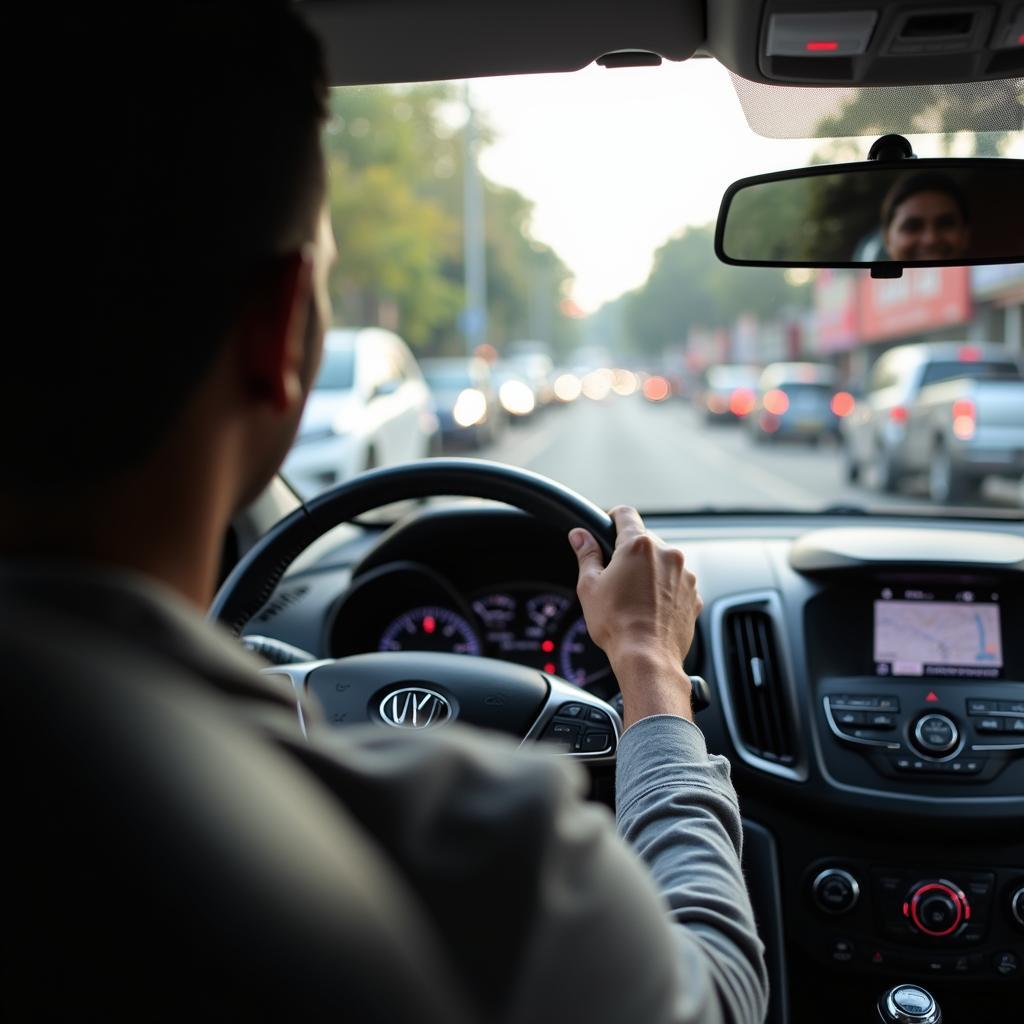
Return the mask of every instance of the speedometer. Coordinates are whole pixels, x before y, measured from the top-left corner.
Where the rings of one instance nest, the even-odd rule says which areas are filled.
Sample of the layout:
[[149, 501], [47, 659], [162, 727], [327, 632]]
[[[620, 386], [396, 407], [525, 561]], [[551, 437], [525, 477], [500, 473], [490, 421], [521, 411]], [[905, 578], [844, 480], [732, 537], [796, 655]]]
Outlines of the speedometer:
[[461, 616], [447, 607], [425, 606], [404, 613], [388, 625], [380, 637], [378, 650], [382, 652], [409, 651], [422, 651], [463, 654], [480, 656], [481, 652], [480, 641], [472, 626]]
[[560, 668], [562, 677], [582, 687], [590, 687], [611, 675], [611, 669], [606, 656], [590, 637], [586, 625], [585, 618], [581, 615], [568, 629], [561, 643]]

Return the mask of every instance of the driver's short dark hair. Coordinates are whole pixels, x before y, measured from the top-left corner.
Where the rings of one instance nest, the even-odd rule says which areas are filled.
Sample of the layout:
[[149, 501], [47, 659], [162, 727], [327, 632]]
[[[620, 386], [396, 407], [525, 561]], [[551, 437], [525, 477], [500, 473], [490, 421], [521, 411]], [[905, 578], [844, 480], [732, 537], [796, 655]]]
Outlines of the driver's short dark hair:
[[910, 173], [899, 178], [884, 198], [881, 210], [881, 222], [883, 229], [888, 229], [899, 206], [914, 195], [926, 192], [937, 192], [949, 196], [955, 203], [965, 224], [969, 222], [969, 206], [965, 192], [953, 178], [940, 172]]
[[168, 4], [80, 4], [55, 8], [41, 34], [45, 108], [38, 116], [39, 143], [17, 157], [40, 171], [34, 229], [48, 251], [47, 264], [31, 270], [44, 276], [45, 305], [31, 332], [5, 338], [13, 357], [15, 384], [2, 407], [2, 494], [20, 496], [65, 492], [132, 470], [155, 449], [216, 357], [248, 296], [258, 293], [261, 271], [314, 237], [325, 190], [320, 131], [326, 112], [326, 79], [320, 45], [286, 0], [178, 0]]

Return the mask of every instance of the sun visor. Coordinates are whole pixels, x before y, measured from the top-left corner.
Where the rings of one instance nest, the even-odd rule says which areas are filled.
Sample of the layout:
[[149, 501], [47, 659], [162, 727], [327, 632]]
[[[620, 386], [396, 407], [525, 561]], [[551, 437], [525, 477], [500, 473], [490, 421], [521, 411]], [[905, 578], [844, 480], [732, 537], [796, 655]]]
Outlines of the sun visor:
[[503, 4], [468, 0], [307, 0], [297, 6], [324, 42], [331, 85], [347, 85], [446, 80], [501, 75], [575, 71], [610, 53], [614, 66], [657, 63], [658, 57], [676, 61], [690, 58], [705, 38], [704, 4], [699, 0], [517, 0]]
[[732, 81], [750, 129], [762, 136], [777, 139], [876, 136], [894, 132], [901, 134], [968, 132], [1010, 132], [1024, 129], [1024, 78], [957, 84], [846, 88], [839, 87], [813, 88], [753, 82], [732, 73]]

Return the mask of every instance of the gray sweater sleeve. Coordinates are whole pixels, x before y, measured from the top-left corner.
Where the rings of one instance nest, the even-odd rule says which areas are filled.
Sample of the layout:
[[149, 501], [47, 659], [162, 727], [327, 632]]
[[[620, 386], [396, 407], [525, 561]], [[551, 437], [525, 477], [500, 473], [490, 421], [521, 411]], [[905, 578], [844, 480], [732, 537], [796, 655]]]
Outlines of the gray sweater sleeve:
[[[752, 1024], [765, 1020], [768, 985], [762, 950], [740, 866], [742, 832], [737, 797], [730, 780], [729, 763], [724, 757], [708, 755], [702, 732], [692, 722], [663, 714], [638, 721], [623, 734], [618, 751], [616, 785], [618, 831], [646, 863], [663, 899], [679, 957], [680, 987], [708, 1003], [692, 1020]], [[710, 988], [692, 985], [694, 977], [709, 978]]]

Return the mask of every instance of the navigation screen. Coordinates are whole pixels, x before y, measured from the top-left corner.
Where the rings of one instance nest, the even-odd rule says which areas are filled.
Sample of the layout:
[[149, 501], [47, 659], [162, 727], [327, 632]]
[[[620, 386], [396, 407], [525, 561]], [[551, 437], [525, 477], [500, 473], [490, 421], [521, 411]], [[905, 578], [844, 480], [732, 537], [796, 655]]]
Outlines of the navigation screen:
[[980, 594], [967, 589], [946, 594], [925, 590], [884, 588], [874, 605], [874, 659], [877, 675], [912, 676], [937, 676], [967, 678], [998, 678], [1003, 666], [999, 597], [997, 593]]

